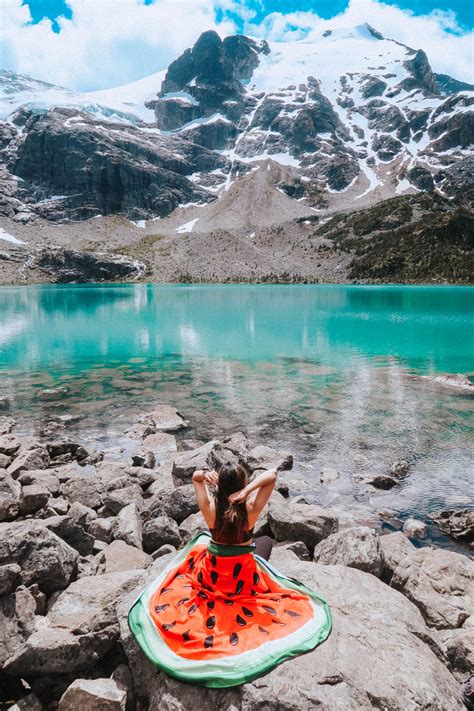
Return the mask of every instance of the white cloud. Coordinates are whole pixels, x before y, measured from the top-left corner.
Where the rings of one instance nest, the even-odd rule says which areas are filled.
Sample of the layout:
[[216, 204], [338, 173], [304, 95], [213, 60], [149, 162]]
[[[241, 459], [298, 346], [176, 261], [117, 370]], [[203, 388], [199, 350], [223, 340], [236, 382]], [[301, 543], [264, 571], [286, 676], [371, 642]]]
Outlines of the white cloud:
[[228, 0], [156, 0], [154, 4], [145, 5], [142, 0], [67, 0], [72, 12], [71, 20], [61, 16], [57, 21], [61, 29], [59, 33], [53, 32], [51, 20], [43, 19], [40, 23], [32, 24], [28, 6], [21, 4], [22, 0], [0, 0], [2, 53], [4, 67], [50, 82], [78, 90], [91, 90], [120, 85], [163, 69], [185, 49], [193, 44], [201, 32], [215, 28], [221, 36], [235, 33], [236, 29], [233, 21], [226, 19], [217, 25], [215, 18], [216, 8], [231, 9], [232, 3]]
[[[60, 34], [54, 33], [48, 19], [32, 25], [28, 6], [21, 4], [22, 0], [0, 0], [3, 66], [18, 72], [78, 90], [90, 90], [121, 85], [163, 69], [187, 47], [192, 45], [200, 33], [208, 29], [216, 29], [222, 37], [237, 32], [235, 24], [226, 11], [239, 15], [243, 21], [245, 33], [278, 41], [307, 37], [326, 28], [342, 27], [368, 22], [385, 35], [412, 47], [425, 49], [434, 70], [467, 81], [473, 81], [472, 66], [473, 33], [462, 32], [453, 13], [436, 11], [424, 16], [416, 16], [411, 13], [375, 0], [350, 0], [347, 10], [329, 21], [312, 12], [271, 13], [257, 26], [253, 20], [254, 14], [239, 0], [158, 0], [147, 6], [142, 0], [67, 0], [73, 14], [71, 19], [59, 18]], [[223, 18], [218, 24], [215, 18], [216, 10], [220, 10]]]
[[347, 10], [329, 20], [324, 20], [313, 12], [273, 13], [269, 15], [258, 25], [246, 22], [244, 32], [275, 41], [295, 40], [304, 37], [310, 39], [312, 35], [329, 28], [351, 26], [367, 22], [388, 38], [394, 39], [415, 49], [424, 49], [434, 71], [448, 74], [464, 81], [473, 82], [473, 59], [474, 33], [465, 31], [458, 23], [454, 13], [435, 10], [427, 15], [418, 16], [409, 11], [374, 0], [350, 0]]

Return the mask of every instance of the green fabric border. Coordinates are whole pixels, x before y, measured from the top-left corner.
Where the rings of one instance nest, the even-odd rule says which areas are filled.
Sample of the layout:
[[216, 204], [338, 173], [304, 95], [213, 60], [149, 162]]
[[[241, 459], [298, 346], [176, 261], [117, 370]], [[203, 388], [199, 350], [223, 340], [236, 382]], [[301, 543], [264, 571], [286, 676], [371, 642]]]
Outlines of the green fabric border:
[[[299, 581], [282, 575], [266, 561], [255, 555], [258, 565], [265, 568], [267, 572], [283, 586], [298, 591], [302, 592], [315, 601], [322, 607], [325, 615], [325, 622], [314, 635], [295, 646], [269, 658], [260, 664], [256, 666], [253, 651], [248, 652], [249, 662], [246, 667], [240, 658], [238, 668], [232, 673], [226, 670], [226, 677], [216, 676], [209, 678], [210, 671], [195, 674], [191, 669], [181, 672], [164, 663], [149, 645], [141, 619], [142, 615], [145, 619], [149, 616], [147, 600], [143, 601], [147, 587], [133, 604], [129, 612], [128, 621], [129, 627], [139, 645], [149, 660], [159, 668], [172, 677], [184, 682], [211, 688], [226, 688], [246, 683], [267, 673], [283, 662], [294, 657], [312, 650], [327, 639], [332, 629], [332, 620], [330, 610], [326, 601]], [[203, 532], [196, 535], [179, 553], [180, 557], [187, 551], [194, 547], [201, 537], [210, 538], [209, 534]], [[218, 665], [218, 661], [214, 660], [210, 664]], [[175, 558], [171, 561], [173, 565]]]
[[220, 544], [215, 542], [211, 540], [208, 546], [208, 550], [209, 552], [218, 556], [228, 557], [245, 554], [253, 552], [255, 548], [255, 544], [247, 545], [230, 545]]

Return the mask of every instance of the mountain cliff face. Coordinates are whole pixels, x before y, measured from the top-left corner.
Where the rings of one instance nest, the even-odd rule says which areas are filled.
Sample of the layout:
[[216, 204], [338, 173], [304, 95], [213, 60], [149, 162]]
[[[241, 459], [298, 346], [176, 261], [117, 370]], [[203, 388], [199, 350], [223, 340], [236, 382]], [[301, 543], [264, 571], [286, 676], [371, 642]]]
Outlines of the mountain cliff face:
[[[465, 208], [473, 207], [471, 147], [474, 139], [473, 86], [433, 72], [426, 54], [385, 38], [368, 24], [324, 32], [312, 42], [269, 43], [235, 35], [221, 40], [215, 32], [206, 32], [163, 72], [115, 90], [82, 94], [3, 71], [0, 126], [1, 170], [0, 215], [22, 224], [43, 220], [62, 222], [118, 213], [136, 221], [169, 217], [174, 230], [173, 216], [182, 205], [202, 206], [189, 231], [250, 228], [248, 207], [258, 191], [258, 224], [271, 226], [292, 220], [320, 219], [335, 212], [361, 209], [398, 196], [426, 193]], [[264, 178], [255, 176], [260, 171], [268, 171]], [[232, 209], [237, 200], [242, 209]]]

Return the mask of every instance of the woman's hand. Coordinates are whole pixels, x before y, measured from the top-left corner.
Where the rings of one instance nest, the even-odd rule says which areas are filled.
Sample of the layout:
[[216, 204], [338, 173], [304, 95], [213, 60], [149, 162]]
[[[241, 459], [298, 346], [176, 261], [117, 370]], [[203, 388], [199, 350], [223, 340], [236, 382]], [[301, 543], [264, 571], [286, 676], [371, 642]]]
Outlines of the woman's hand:
[[229, 503], [234, 504], [236, 504], [245, 502], [248, 496], [249, 492], [248, 492], [246, 487], [244, 487], [244, 488], [238, 491], [233, 493], [228, 497]]
[[217, 486], [218, 484], [218, 480], [219, 478], [217, 473], [213, 470], [213, 471], [203, 473], [206, 484]]

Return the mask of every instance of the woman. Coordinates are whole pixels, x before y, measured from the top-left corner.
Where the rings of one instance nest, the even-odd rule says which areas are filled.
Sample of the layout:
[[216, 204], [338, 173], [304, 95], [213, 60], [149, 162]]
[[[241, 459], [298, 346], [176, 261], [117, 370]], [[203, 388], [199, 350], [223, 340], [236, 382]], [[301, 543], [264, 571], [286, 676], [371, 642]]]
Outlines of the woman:
[[[331, 615], [325, 601], [298, 581], [281, 574], [266, 561], [271, 551], [271, 539], [264, 537], [252, 541], [253, 528], [274, 487], [277, 475], [275, 470], [266, 471], [249, 483], [246, 467], [227, 464], [215, 472], [196, 471], [193, 476], [197, 502], [212, 535], [206, 532], [200, 533], [179, 551], [158, 577], [136, 600], [129, 613], [130, 628], [148, 658], [170, 675], [185, 681], [210, 687], [227, 687], [244, 683], [265, 673], [286, 659], [311, 650], [327, 638], [331, 629]], [[207, 487], [215, 487], [215, 496]]]

